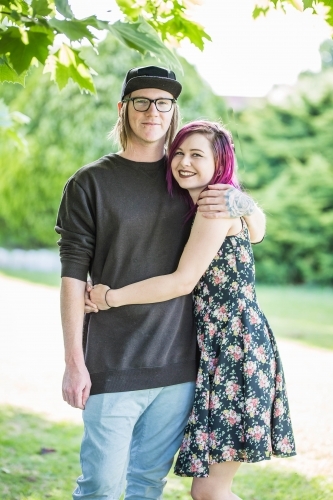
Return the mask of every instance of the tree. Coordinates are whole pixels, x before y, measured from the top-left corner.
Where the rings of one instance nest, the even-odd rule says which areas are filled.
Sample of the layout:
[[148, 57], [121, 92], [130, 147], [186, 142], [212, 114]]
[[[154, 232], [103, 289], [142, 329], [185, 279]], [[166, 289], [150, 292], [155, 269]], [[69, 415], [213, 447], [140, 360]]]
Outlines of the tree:
[[[134, 49], [144, 55], [149, 54], [168, 67], [182, 69], [179, 61], [172, 50], [164, 44], [176, 43], [187, 37], [196, 46], [202, 50], [204, 39], [211, 40], [200, 25], [187, 18], [187, 6], [196, 0], [147, 0], [139, 3], [134, 0], [116, 0], [124, 16], [124, 20], [110, 23], [93, 16], [83, 19], [76, 19], [67, 0], [0, 0], [0, 82], [9, 82], [23, 84], [30, 67], [38, 62], [44, 65], [44, 72], [50, 73], [51, 80], [55, 81], [61, 90], [71, 78], [81, 89], [94, 93], [93, 70], [87, 63], [81, 50], [83, 41], [88, 41], [94, 48], [98, 42], [92, 30], [102, 31], [106, 30], [128, 48]], [[58, 35], [66, 35], [68, 43], [62, 41], [57, 49], [59, 39]]]
[[[140, 54], [127, 49], [110, 35], [100, 43], [98, 56], [89, 46], [82, 49], [84, 59], [97, 70], [98, 75], [94, 77], [96, 88], [96, 95], [80, 94], [72, 82], [59, 93], [56, 86], [42, 72], [42, 68], [35, 68], [29, 77], [24, 92], [19, 86], [3, 83], [2, 95], [6, 103], [13, 111], [18, 109], [30, 117], [30, 121], [24, 128], [28, 149], [24, 151], [15, 150], [5, 144], [1, 145], [0, 166], [0, 246], [28, 248], [49, 247], [55, 248], [57, 237], [53, 229], [62, 189], [67, 179], [80, 167], [111, 151], [117, 151], [117, 146], [107, 140], [107, 134], [117, 119], [117, 106], [124, 74], [124, 69], [141, 65], [142, 61]], [[203, 81], [194, 68], [184, 60], [180, 59], [185, 75], [177, 75], [183, 86], [183, 91], [178, 101], [184, 122], [200, 117], [215, 119], [226, 119], [226, 108], [223, 99], [214, 94], [207, 83]], [[143, 64], [152, 64], [154, 59], [146, 57]]]

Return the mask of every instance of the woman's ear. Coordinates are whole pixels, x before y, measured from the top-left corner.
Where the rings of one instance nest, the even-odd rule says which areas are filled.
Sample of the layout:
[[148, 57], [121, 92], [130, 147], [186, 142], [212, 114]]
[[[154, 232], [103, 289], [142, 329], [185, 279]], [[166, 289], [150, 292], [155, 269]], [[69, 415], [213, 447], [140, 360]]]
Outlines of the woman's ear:
[[121, 109], [122, 109], [123, 104], [120, 100], [120, 103], [119, 101], [117, 105], [118, 109], [118, 116], [120, 116]]

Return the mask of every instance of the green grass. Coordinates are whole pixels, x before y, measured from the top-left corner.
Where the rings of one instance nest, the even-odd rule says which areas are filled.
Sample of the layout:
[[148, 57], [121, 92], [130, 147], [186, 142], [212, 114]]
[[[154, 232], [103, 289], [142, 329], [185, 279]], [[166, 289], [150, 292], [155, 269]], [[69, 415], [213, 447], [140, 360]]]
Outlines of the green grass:
[[325, 348], [333, 349], [333, 289], [329, 288], [316, 288], [301, 286], [257, 286], [258, 297], [259, 302], [273, 330], [276, 335], [307, 343], [307, 344]]
[[[0, 407], [0, 500], [43, 500], [47, 498], [53, 499], [70, 500], [76, 478], [80, 473], [79, 462], [79, 449], [83, 427], [77, 425], [53, 423], [38, 416], [26, 413], [13, 408]], [[264, 468], [254, 465], [242, 465], [234, 481], [234, 491], [245, 500], [326, 500], [333, 499], [333, 484], [324, 478], [309, 479], [291, 471], [278, 470], [277, 460]], [[171, 473], [164, 494], [164, 500], [190, 500], [190, 490], [191, 478], [178, 478]], [[45, 454], [40, 454], [41, 448], [54, 448], [56, 452]]]
[[21, 279], [29, 282], [46, 285], [54, 287], [59, 287], [61, 280], [59, 273], [51, 272], [38, 272], [20, 269], [16, 270], [12, 269], [6, 269], [0, 268], [0, 274], [10, 277]]

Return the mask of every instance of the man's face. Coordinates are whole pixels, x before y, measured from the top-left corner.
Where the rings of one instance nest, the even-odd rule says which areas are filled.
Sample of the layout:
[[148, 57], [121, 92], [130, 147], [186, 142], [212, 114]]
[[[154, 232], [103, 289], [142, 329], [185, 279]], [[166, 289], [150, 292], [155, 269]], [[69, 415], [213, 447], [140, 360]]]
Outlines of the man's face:
[[[128, 104], [128, 116], [131, 129], [131, 134], [130, 141], [137, 142], [145, 144], [161, 142], [164, 144], [165, 135], [169, 129], [174, 110], [174, 105], [169, 112], [159, 112], [153, 102], [147, 111], [143, 112], [137, 111], [134, 108], [132, 100]], [[142, 89], [131, 92], [131, 97], [145, 97], [150, 99], [167, 98], [173, 99], [173, 95], [166, 91], [157, 89]]]

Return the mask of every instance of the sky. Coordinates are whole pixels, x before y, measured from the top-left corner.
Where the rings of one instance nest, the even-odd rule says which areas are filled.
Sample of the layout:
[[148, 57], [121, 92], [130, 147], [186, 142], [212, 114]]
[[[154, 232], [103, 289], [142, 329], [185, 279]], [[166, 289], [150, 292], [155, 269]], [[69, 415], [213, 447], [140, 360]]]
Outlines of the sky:
[[[201, 0], [202, 5], [196, 6], [191, 13], [193, 19], [201, 24], [212, 38], [212, 42], [206, 42], [204, 51], [201, 52], [190, 44], [185, 42], [178, 52], [195, 66], [202, 77], [209, 83], [216, 94], [224, 96], [250, 96], [257, 97], [266, 95], [275, 84], [291, 85], [295, 83], [299, 73], [306, 70], [320, 71], [319, 45], [330, 36], [330, 31], [322, 16], [313, 16], [309, 9], [301, 13], [290, 6], [285, 14], [280, 11], [272, 11], [265, 17], [261, 16], [254, 21], [252, 14], [254, 0]], [[94, 2], [82, 2], [82, 0], [69, 0], [73, 10], [78, 17], [85, 17], [95, 13], [99, 18], [114, 21], [119, 18], [119, 12], [114, 0], [94, 0]]]

